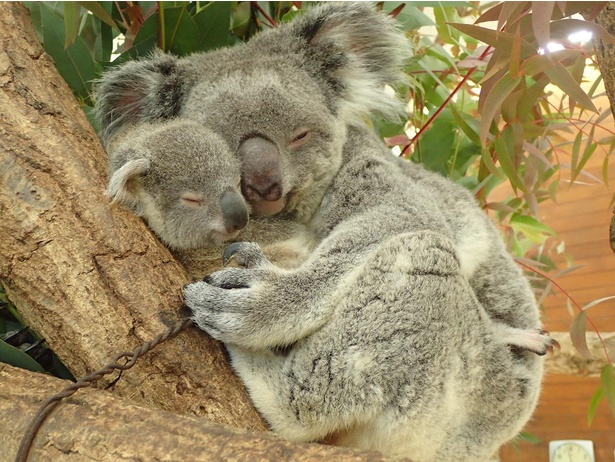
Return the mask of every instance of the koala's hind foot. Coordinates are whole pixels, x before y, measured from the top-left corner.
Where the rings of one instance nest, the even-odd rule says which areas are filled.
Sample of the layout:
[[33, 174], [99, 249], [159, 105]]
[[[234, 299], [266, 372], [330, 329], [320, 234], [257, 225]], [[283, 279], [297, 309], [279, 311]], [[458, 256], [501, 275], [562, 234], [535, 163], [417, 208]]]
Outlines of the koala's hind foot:
[[555, 349], [560, 349], [559, 343], [554, 339], [550, 337], [548, 331], [540, 329], [523, 329], [497, 324], [497, 332], [498, 342], [509, 346], [515, 349], [525, 351], [529, 351], [541, 356], [545, 355], [547, 352], [551, 352]]

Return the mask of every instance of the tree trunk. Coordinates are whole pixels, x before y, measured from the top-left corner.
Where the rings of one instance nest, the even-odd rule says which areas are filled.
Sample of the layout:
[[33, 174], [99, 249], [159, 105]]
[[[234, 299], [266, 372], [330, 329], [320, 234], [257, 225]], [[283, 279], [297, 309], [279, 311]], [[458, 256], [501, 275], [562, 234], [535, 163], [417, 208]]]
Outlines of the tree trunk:
[[[605, 88], [609, 99], [612, 113], [615, 114], [615, 46], [597, 38], [593, 40], [597, 58], [597, 62], [604, 81]], [[605, 29], [611, 36], [615, 37], [615, 2], [608, 2], [600, 12], [594, 21]], [[583, 13], [586, 19], [592, 19], [593, 11], [590, 10]]]
[[[203, 419], [143, 408], [103, 391], [90, 388], [78, 391], [76, 395], [62, 402], [43, 424], [30, 451], [31, 461], [141, 461], [145, 460], [228, 461], [337, 461], [341, 462], [360, 461], [385, 461], [384, 457], [377, 452], [358, 451], [315, 444], [294, 444], [267, 434], [232, 428], [209, 422]], [[0, 364], [0, 436], [3, 460], [14, 460], [22, 437], [29, 423], [43, 400], [59, 391], [68, 382]]]
[[[598, 66], [602, 75], [612, 114], [615, 116], [615, 45], [606, 42], [600, 39], [594, 39], [594, 44]], [[611, 36], [615, 37], [615, 2], [608, 2], [598, 15], [595, 22], [603, 27]], [[611, 218], [609, 237], [611, 249], [615, 254], [615, 215]], [[591, 11], [584, 12], [585, 19], [591, 19]], [[613, 212], [615, 214], [615, 209], [614, 207]]]
[[[104, 195], [106, 180], [106, 155], [84, 114], [50, 58], [44, 52], [31, 26], [27, 11], [21, 4], [0, 3], [0, 246], [0, 281], [26, 323], [36, 330], [76, 376], [99, 369], [118, 353], [132, 350], [178, 321], [177, 309], [181, 303], [181, 288], [189, 279], [184, 269], [157, 240], [140, 220], [120, 208], [110, 207]], [[124, 373], [113, 390], [140, 403], [178, 412], [202, 415], [213, 421], [246, 428], [265, 429], [262, 420], [253, 408], [245, 391], [226, 362], [221, 345], [194, 328], [182, 333], [139, 360], [134, 368]]]

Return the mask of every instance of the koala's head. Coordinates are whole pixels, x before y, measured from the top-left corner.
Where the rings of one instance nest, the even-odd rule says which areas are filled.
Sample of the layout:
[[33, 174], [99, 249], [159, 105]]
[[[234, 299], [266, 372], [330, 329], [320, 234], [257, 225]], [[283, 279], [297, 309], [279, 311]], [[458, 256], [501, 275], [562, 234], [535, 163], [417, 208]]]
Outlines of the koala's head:
[[159, 53], [140, 61], [125, 64], [107, 74], [99, 83], [97, 94], [97, 113], [104, 139], [112, 138], [116, 130], [125, 124], [176, 116], [197, 121], [221, 135], [241, 163], [241, 190], [256, 214], [270, 215], [282, 212], [295, 214], [301, 221], [307, 221], [314, 212], [339, 168], [348, 124], [363, 124], [370, 113], [398, 114], [401, 106], [396, 99], [385, 92], [385, 84], [395, 84], [402, 80], [401, 65], [408, 52], [408, 41], [395, 28], [391, 19], [362, 3], [328, 3], [310, 9], [291, 22], [260, 34], [246, 44], [206, 53], [199, 53], [180, 59]]
[[110, 180], [106, 194], [114, 201], [124, 205], [146, 220], [151, 229], [170, 247], [181, 249], [200, 248], [236, 237], [248, 222], [248, 207], [240, 192], [240, 164], [221, 137], [207, 129], [187, 120], [175, 120], [156, 124], [142, 124], [124, 131], [108, 148], [110, 159]]

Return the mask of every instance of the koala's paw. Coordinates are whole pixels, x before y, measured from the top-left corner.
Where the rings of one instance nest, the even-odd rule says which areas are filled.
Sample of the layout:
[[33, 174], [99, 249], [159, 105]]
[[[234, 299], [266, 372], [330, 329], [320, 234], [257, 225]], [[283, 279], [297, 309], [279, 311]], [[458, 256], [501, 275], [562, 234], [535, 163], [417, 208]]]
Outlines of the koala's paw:
[[214, 338], [226, 343], [234, 343], [242, 336], [246, 322], [245, 304], [249, 303], [244, 294], [237, 293], [243, 291], [228, 290], [203, 282], [197, 282], [184, 286], [183, 291], [185, 304], [192, 310], [192, 318], [199, 328], [205, 331]]
[[515, 349], [529, 351], [541, 356], [560, 348], [559, 343], [554, 339], [550, 337], [548, 331], [540, 329], [517, 329], [518, 331], [513, 337], [509, 339], [508, 344]]
[[234, 258], [237, 264], [245, 268], [253, 268], [262, 266], [266, 266], [270, 264], [260, 247], [256, 243], [248, 242], [236, 242], [229, 245], [225, 250], [223, 254], [223, 263], [226, 267], [232, 258]]

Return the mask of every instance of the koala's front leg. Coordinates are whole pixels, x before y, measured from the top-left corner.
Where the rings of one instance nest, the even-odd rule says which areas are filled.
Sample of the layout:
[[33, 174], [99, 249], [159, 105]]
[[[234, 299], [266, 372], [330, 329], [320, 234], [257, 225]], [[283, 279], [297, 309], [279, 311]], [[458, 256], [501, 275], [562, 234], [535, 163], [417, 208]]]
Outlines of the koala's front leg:
[[247, 349], [257, 350], [289, 345], [317, 330], [325, 323], [328, 317], [319, 297], [313, 293], [318, 284], [315, 277], [310, 285], [309, 270], [285, 270], [277, 267], [269, 262], [257, 244], [241, 242], [230, 245], [224, 253], [225, 265], [233, 257], [242, 268], [230, 268], [214, 273], [201, 282], [190, 284], [184, 287], [185, 302], [193, 310], [193, 318], [198, 326], [220, 341], [240, 346]]

